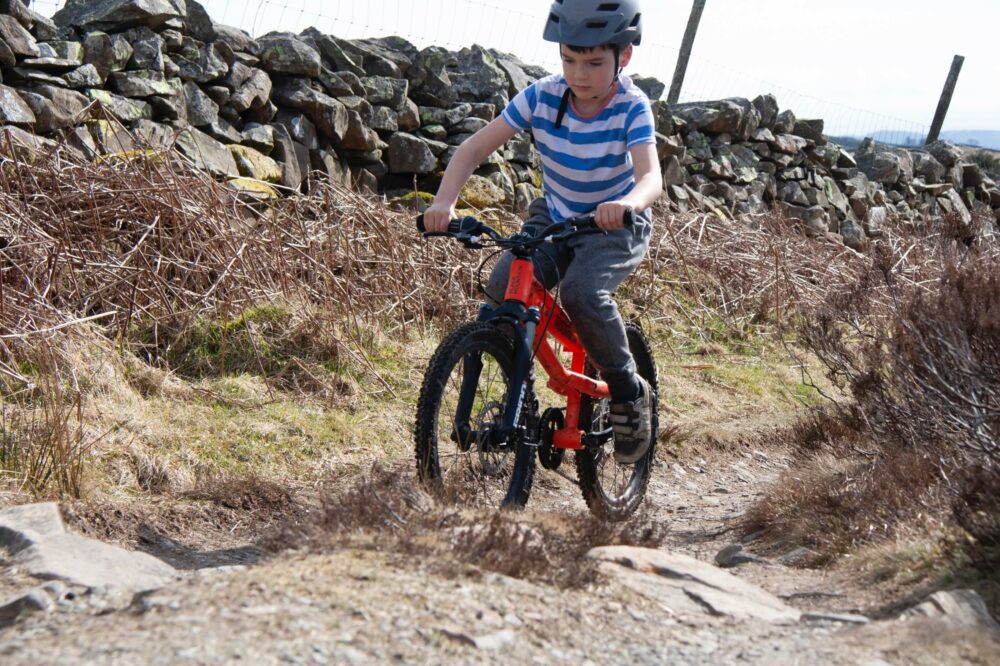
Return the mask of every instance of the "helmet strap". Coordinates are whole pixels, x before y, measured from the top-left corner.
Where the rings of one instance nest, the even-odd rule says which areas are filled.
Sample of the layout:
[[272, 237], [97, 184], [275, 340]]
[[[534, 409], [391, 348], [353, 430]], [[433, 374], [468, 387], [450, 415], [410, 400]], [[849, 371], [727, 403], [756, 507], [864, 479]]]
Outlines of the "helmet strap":
[[618, 83], [622, 73], [621, 62], [621, 47], [617, 44], [613, 44], [612, 47], [614, 53], [615, 63], [615, 76], [608, 90], [615, 88]]
[[567, 110], [571, 95], [573, 94], [571, 89], [568, 86], [561, 99], [557, 114], [555, 125], [555, 129], [559, 130]]

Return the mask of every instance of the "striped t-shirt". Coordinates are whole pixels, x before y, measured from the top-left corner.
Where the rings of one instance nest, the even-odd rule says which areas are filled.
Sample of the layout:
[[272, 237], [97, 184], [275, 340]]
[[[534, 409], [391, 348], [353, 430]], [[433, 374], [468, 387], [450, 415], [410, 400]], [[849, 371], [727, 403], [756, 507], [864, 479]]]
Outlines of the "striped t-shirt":
[[628, 151], [635, 145], [655, 143], [654, 120], [648, 97], [626, 76], [620, 76], [617, 93], [598, 114], [591, 118], [582, 118], [568, 105], [560, 129], [555, 128], [560, 102], [568, 86], [564, 76], [556, 74], [540, 79], [519, 93], [503, 111], [502, 118], [515, 130], [532, 130], [543, 164], [543, 187], [546, 201], [554, 221], [562, 221], [571, 217], [592, 213], [600, 203], [620, 199], [633, 189], [635, 181], [632, 161]]

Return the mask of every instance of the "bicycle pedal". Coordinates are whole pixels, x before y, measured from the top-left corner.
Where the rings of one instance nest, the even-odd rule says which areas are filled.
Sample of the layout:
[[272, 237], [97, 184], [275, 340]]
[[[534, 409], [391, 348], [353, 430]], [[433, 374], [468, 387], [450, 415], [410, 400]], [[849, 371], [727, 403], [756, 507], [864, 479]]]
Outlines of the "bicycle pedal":
[[602, 446], [613, 438], [613, 432], [611, 428], [605, 430], [588, 433], [582, 437], [582, 445], [586, 448], [593, 448]]

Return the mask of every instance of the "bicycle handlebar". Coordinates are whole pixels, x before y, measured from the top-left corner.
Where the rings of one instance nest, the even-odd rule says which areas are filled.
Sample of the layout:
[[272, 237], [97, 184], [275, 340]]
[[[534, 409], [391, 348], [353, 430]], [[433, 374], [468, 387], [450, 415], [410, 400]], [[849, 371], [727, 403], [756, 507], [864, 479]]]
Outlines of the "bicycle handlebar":
[[[424, 224], [423, 214], [419, 214], [416, 219], [417, 230], [427, 237], [447, 236], [454, 237], [471, 247], [479, 246], [478, 237], [485, 235], [500, 244], [513, 239], [517, 234], [511, 237], [504, 236], [488, 225], [471, 216], [450, 220], [447, 231], [440, 232], [428, 232]], [[533, 238], [539, 242], [551, 236], [556, 231], [562, 229], [585, 232], [591, 231], [596, 232], [604, 231], [596, 226], [594, 213], [567, 219], [563, 222], [556, 222], [548, 226]], [[627, 230], [634, 225], [635, 217], [634, 211], [630, 208], [625, 211], [623, 218], [623, 225]]]

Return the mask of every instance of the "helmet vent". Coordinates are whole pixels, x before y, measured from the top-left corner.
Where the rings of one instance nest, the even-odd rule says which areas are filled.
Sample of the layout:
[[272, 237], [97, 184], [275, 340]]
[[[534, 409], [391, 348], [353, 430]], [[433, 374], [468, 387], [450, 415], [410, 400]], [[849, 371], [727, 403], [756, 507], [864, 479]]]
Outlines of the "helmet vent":
[[599, 29], [605, 29], [608, 25], [608, 21], [590, 21], [586, 23], [586, 28]]
[[630, 25], [630, 27], [635, 27], [639, 25], [641, 17], [641, 13], [637, 13], [634, 18]]
[[549, 19], [550, 22], [555, 23], [559, 23], [560, 21], [559, 17], [555, 14], [551, 12]]
[[597, 11], [606, 11], [613, 12], [618, 10], [620, 6], [620, 3], [605, 3], [598, 6]]

